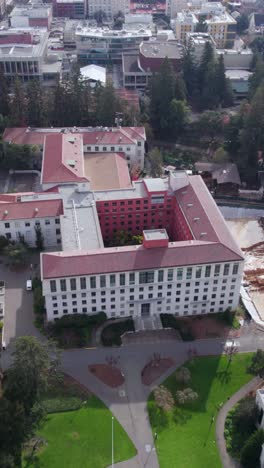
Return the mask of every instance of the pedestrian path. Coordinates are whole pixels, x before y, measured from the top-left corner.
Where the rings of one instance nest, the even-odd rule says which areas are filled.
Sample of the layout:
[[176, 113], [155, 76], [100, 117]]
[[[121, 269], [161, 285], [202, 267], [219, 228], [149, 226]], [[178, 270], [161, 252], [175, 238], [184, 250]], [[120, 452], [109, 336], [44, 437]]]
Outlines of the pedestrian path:
[[245, 385], [229, 399], [221, 409], [218, 415], [216, 423], [216, 440], [222, 462], [223, 468], [238, 468], [239, 464], [234, 460], [230, 457], [226, 449], [226, 444], [224, 436], [225, 421], [228, 413], [236, 403], [237, 403], [243, 398], [251, 391], [255, 389], [262, 381], [262, 378], [256, 377]]

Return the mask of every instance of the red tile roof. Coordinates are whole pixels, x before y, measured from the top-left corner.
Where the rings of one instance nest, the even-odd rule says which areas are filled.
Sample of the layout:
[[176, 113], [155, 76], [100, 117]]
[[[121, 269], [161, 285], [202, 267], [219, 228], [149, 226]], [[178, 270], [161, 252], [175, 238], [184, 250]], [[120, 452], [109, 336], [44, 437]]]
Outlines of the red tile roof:
[[205, 264], [213, 262], [228, 262], [241, 260], [241, 257], [224, 246], [218, 243], [217, 244], [199, 241], [184, 241], [178, 242], [170, 243], [168, 248], [163, 248], [147, 249], [142, 246], [136, 246], [113, 248], [109, 248], [80, 253], [76, 251], [71, 253], [69, 252], [47, 253], [42, 253], [42, 274], [44, 279], [55, 278], [70, 276], [89, 275], [114, 272], [123, 272], [127, 271], [151, 269]]
[[31, 201], [27, 202], [5, 203], [0, 203], [0, 220], [3, 221], [23, 219], [39, 218], [54, 217], [59, 216], [63, 214], [63, 207], [62, 200], [58, 199], [59, 200], [53, 200]]
[[[146, 137], [144, 127], [123, 127], [119, 129], [114, 128], [114, 131], [96, 130], [90, 131], [80, 128], [70, 128], [66, 129], [58, 128], [48, 129], [50, 128], [43, 129], [22, 127], [20, 128], [6, 128], [3, 135], [3, 140], [11, 143], [18, 144], [39, 145], [43, 146], [44, 144], [45, 137], [49, 135], [60, 134], [79, 134], [83, 135], [83, 141], [85, 145], [94, 144], [134, 144], [136, 139], [145, 139]], [[63, 130], [69, 130], [64, 133]], [[120, 142], [120, 136], [122, 139]]]
[[53, 134], [46, 136], [44, 145], [41, 181], [43, 184], [47, 184], [51, 183], [55, 184], [59, 183], [87, 181], [87, 179], [84, 174], [83, 155], [82, 136], [78, 134], [65, 134], [59, 133], [57, 134]]
[[110, 153], [105, 152], [103, 153], [89, 153], [84, 158], [85, 173], [91, 182], [91, 190], [109, 190], [127, 188], [131, 188], [131, 182], [126, 159], [123, 153]]

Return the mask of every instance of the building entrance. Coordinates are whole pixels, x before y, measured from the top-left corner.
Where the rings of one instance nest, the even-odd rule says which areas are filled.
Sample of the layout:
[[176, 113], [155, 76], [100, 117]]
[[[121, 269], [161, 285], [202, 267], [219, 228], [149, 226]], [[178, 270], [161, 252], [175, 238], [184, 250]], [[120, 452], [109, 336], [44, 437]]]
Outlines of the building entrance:
[[150, 315], [150, 303], [143, 303], [141, 306], [141, 317], [149, 317]]

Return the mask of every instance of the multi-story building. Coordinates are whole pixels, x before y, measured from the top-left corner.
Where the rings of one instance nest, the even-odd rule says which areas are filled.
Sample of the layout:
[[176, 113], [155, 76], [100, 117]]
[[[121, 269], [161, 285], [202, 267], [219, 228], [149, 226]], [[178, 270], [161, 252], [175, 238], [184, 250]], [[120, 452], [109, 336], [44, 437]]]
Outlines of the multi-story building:
[[140, 29], [116, 30], [112, 30], [108, 28], [95, 28], [84, 26], [80, 23], [75, 32], [76, 46], [76, 52], [80, 60], [84, 62], [101, 63], [105, 63], [109, 61], [117, 62], [121, 62], [123, 53], [137, 51], [140, 43], [149, 39], [152, 35], [152, 30], [142, 28]]
[[63, 53], [59, 55], [55, 53], [51, 53], [48, 48], [48, 32], [42, 29], [31, 29], [27, 30], [11, 29], [0, 31], [0, 64], [7, 79], [11, 81], [17, 76], [23, 81], [28, 81], [33, 79], [42, 81], [46, 83], [53, 83], [57, 78], [62, 76], [63, 72]]
[[39, 4], [35, 4], [16, 6], [9, 15], [10, 21], [12, 28], [23, 28], [34, 27], [50, 29], [52, 18], [52, 7], [48, 4]]
[[103, 11], [106, 16], [107, 20], [112, 20], [115, 15], [121, 11], [124, 15], [129, 13], [130, 11], [130, 1], [128, 0], [89, 0], [88, 3], [88, 17], [93, 18], [95, 13], [99, 11]]
[[87, 15], [87, 1], [85, 0], [53, 0], [53, 12], [54, 16], [59, 17], [61, 17], [73, 19], [85, 19]]
[[[62, 143], [67, 147], [67, 154], [77, 145], [76, 153], [78, 153], [80, 161], [82, 158], [82, 153], [86, 154], [95, 153], [122, 153], [126, 159], [129, 167], [144, 169], [144, 162], [146, 135], [144, 127], [126, 127], [108, 128], [100, 127], [94, 128], [90, 127], [86, 128], [79, 128], [75, 127], [73, 128], [12, 128], [4, 130], [3, 139], [8, 143], [37, 146], [45, 153], [44, 143], [47, 136], [57, 135], [62, 136], [62, 135], [76, 137], [74, 144], [68, 144], [65, 138]], [[68, 159], [77, 159], [73, 153]], [[57, 147], [61, 148], [59, 142]], [[82, 163], [79, 164], [82, 168]]]
[[196, 26], [198, 22], [198, 20], [196, 16], [193, 12], [189, 11], [182, 11], [177, 14], [177, 18], [175, 20], [175, 35], [177, 40], [183, 42], [181, 43], [186, 44], [187, 38], [187, 34], [192, 33], [195, 31]]
[[183, 46], [176, 41], [167, 41], [163, 42], [157, 40], [155, 41], [142, 42], [139, 47], [139, 54], [123, 54], [122, 62], [123, 80], [123, 86], [132, 89], [144, 89], [148, 85], [149, 81], [155, 72], [157, 72], [160, 68], [166, 56], [170, 62], [175, 71], [179, 72], [181, 69], [184, 52]]
[[[181, 317], [222, 311], [237, 306], [243, 269], [243, 255], [230, 233], [220, 212], [200, 176], [189, 176], [183, 171], [171, 172], [167, 179], [144, 179], [131, 183], [124, 154], [101, 150], [101, 138], [85, 141], [84, 132], [38, 131], [36, 138], [33, 131], [19, 133], [19, 129], [8, 129], [3, 137], [8, 141], [21, 140], [31, 144], [37, 140], [43, 145], [43, 159], [41, 180], [43, 192], [36, 194], [14, 194], [1, 196], [2, 210], [0, 227], [4, 233], [11, 232], [10, 220], [30, 224], [24, 227], [34, 232], [36, 220], [43, 219], [41, 227], [46, 242], [46, 220], [53, 220], [54, 241], [61, 243], [61, 251], [41, 253], [41, 276], [48, 320], [55, 320], [67, 314], [77, 313], [92, 314], [103, 310], [108, 317], [131, 316], [147, 316], [167, 312]], [[124, 247], [105, 247], [119, 230], [124, 230], [133, 235], [143, 234], [143, 244]], [[129, 129], [130, 133], [143, 135], [144, 129]], [[50, 210], [42, 209], [42, 203], [56, 203], [56, 207], [50, 205]], [[85, 154], [86, 148], [98, 146], [98, 150]], [[17, 232], [15, 223], [11, 230]], [[115, 132], [109, 132], [115, 140]], [[17, 197], [15, 203], [12, 197]]]

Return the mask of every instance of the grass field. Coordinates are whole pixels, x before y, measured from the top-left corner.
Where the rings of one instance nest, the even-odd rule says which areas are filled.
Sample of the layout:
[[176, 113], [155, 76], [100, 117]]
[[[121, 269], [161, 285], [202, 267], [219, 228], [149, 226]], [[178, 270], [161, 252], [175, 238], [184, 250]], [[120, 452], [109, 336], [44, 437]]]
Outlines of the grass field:
[[[247, 368], [251, 360], [251, 354], [234, 355], [232, 361], [229, 366], [227, 356], [204, 357], [196, 358], [186, 366], [191, 370], [192, 378], [191, 383], [187, 385], [198, 393], [200, 397], [196, 401], [177, 408], [169, 412], [167, 423], [153, 429], [158, 435], [156, 446], [160, 468], [222, 468], [215, 440], [215, 424], [219, 405], [223, 404], [227, 399], [252, 378], [247, 372]], [[174, 398], [179, 386], [173, 373], [163, 384], [171, 391]], [[152, 394], [149, 401], [151, 406], [153, 399]]]
[[[38, 435], [43, 439], [44, 443], [37, 456], [37, 460], [33, 463], [27, 464], [24, 460], [23, 467], [51, 468], [105, 468], [111, 464], [111, 432], [112, 416], [110, 411], [104, 406], [102, 402], [95, 397], [90, 397], [85, 405], [80, 410], [49, 414]], [[118, 422], [114, 419], [114, 447], [115, 463], [133, 457], [136, 453], [135, 448], [123, 429]]]

